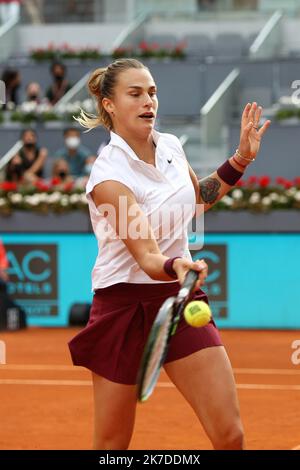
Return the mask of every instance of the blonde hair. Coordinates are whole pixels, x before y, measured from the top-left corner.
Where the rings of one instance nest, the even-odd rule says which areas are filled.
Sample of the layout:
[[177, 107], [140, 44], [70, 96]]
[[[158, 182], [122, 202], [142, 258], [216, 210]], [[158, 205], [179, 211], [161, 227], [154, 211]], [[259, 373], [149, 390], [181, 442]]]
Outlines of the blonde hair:
[[103, 98], [112, 98], [116, 84], [118, 75], [123, 72], [131, 68], [148, 70], [146, 66], [136, 59], [124, 58], [115, 61], [106, 67], [96, 69], [90, 76], [88, 82], [88, 89], [90, 94], [96, 99], [98, 115], [90, 114], [81, 109], [79, 117], [73, 118], [84, 127], [90, 130], [99, 126], [103, 126], [109, 130], [113, 129], [113, 123], [110, 114], [105, 109], [102, 102]]

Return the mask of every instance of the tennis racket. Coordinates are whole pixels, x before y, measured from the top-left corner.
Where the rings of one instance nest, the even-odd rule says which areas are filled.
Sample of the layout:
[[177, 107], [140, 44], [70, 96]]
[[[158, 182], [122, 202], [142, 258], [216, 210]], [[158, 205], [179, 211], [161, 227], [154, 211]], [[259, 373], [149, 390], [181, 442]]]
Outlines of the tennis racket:
[[199, 271], [190, 270], [187, 274], [183, 284], [180, 289], [176, 297], [174, 296], [167, 298], [161, 306], [151, 329], [143, 354], [138, 375], [138, 401], [145, 402], [152, 393], [158, 379], [160, 371], [166, 357], [171, 338], [175, 333], [180, 319], [185, 307], [191, 298], [196, 283], [199, 275]]

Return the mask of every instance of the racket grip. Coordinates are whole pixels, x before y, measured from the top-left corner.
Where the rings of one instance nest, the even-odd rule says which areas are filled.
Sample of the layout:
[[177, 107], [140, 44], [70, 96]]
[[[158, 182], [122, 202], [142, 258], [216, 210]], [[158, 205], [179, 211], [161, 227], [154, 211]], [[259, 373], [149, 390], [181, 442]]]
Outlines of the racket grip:
[[179, 292], [179, 296], [181, 297], [185, 297], [185, 296], [190, 294], [194, 287], [198, 279], [199, 273], [199, 271], [194, 270], [190, 270], [187, 274]]

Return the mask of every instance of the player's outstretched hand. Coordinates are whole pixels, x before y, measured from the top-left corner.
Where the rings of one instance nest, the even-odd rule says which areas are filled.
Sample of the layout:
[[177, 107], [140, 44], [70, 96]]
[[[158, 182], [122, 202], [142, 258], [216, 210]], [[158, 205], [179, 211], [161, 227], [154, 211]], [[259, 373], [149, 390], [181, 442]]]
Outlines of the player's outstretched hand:
[[242, 115], [241, 124], [240, 141], [238, 149], [241, 155], [247, 158], [251, 159], [255, 159], [259, 150], [262, 138], [266, 131], [269, 127], [271, 123], [271, 120], [266, 120], [262, 126], [260, 126], [260, 122], [263, 109], [260, 105], [259, 107], [256, 102], [248, 103], [245, 107]]

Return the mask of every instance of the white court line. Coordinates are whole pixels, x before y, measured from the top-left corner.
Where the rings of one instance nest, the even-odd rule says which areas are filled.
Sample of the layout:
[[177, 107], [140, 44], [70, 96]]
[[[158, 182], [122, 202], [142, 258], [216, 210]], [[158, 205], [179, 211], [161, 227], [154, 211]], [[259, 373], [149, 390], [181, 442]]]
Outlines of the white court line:
[[[32, 379], [0, 379], [0, 385], [26, 385], [49, 386], [92, 386], [92, 381], [88, 380], [56, 380], [48, 379], [50, 380]], [[237, 384], [237, 389], [258, 390], [267, 390], [290, 391], [300, 391], [300, 385], [282, 385], [260, 384]], [[158, 388], [176, 388], [171, 382], [159, 382], [157, 385]]]
[[288, 391], [300, 391], [300, 385], [286, 385], [266, 384], [237, 384], [237, 388], [239, 389], [258, 390], [269, 390]]
[[270, 369], [242, 368], [236, 368], [232, 371], [236, 374], [240, 374], [261, 375], [300, 375], [300, 370], [288, 369]]
[[0, 371], [1, 373], [1, 369], [6, 370], [50, 370], [57, 371], [61, 370], [66, 371], [79, 371], [84, 370], [88, 371], [85, 368], [71, 365], [51, 365], [45, 364], [47, 365], [37, 364], [28, 365], [18, 364], [7, 364], [0, 367]]
[[[78, 366], [68, 365], [44, 364], [6, 364], [0, 366], [0, 373], [1, 369], [6, 370], [50, 370], [57, 371], [55, 370], [70, 371], [87, 371], [87, 369], [83, 367]], [[300, 375], [300, 370], [288, 369], [281, 369], [249, 368], [234, 368], [233, 371], [235, 374], [256, 375]]]
[[92, 385], [92, 381], [86, 380], [56, 380], [26, 379], [0, 379], [0, 385], [27, 385], [56, 386], [90, 386]]

